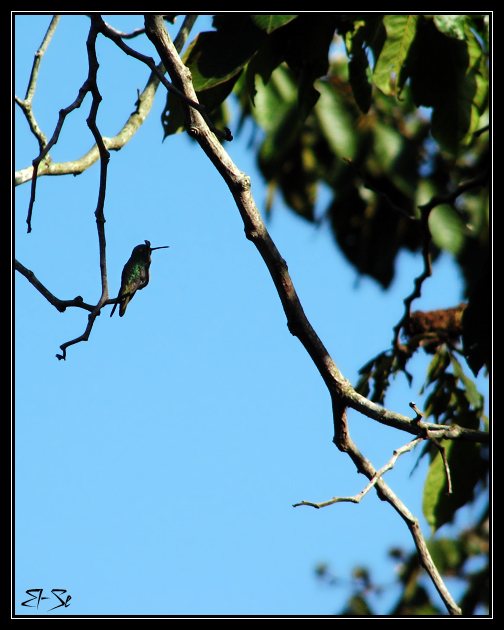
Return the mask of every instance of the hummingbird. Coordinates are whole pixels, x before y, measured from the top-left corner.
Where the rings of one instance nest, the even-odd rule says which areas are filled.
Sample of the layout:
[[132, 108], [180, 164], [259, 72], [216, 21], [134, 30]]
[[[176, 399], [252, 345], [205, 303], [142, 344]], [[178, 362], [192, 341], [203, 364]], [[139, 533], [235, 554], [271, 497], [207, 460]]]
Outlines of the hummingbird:
[[114, 314], [116, 308], [118, 303], [120, 304], [119, 315], [122, 317], [125, 313], [127, 307], [137, 290], [141, 290], [148, 285], [150, 277], [149, 269], [152, 261], [150, 256], [151, 252], [157, 249], [167, 248], [170, 246], [164, 246], [152, 248], [149, 241], [145, 239], [145, 245], [142, 244], [135, 247], [132, 252], [131, 257], [125, 265], [122, 272], [121, 285], [118, 297], [119, 301], [115, 303], [110, 316]]

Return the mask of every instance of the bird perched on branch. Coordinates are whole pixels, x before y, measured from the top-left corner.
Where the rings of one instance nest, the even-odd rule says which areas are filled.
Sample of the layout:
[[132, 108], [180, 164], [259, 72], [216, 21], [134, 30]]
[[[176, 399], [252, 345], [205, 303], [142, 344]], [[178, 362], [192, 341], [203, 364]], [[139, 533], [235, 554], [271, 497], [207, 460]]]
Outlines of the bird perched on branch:
[[118, 302], [115, 303], [110, 316], [112, 317], [118, 304], [120, 304], [119, 316], [123, 316], [129, 303], [137, 291], [143, 289], [148, 285], [150, 277], [149, 269], [151, 264], [151, 252], [157, 249], [167, 248], [170, 246], [164, 246], [152, 248], [149, 241], [145, 239], [145, 244], [138, 245], [133, 250], [130, 258], [124, 267], [122, 274], [120, 291], [118, 297]]

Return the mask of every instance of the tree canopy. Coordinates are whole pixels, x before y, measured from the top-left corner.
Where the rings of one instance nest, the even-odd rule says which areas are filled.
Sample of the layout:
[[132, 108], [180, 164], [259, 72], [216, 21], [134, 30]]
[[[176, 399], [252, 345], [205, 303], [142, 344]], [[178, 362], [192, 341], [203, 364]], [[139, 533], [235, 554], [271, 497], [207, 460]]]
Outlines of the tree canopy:
[[[15, 266], [60, 313], [73, 306], [90, 315], [83, 335], [62, 344], [58, 359], [66, 359], [72, 345], [90, 339], [100, 311], [120, 299], [108, 296], [104, 203], [110, 150], [120, 150], [141, 128], [160, 85], [167, 91], [159, 136], [169, 143], [175, 133], [185, 132], [200, 145], [230, 189], [244, 223], [246, 237], [254, 243], [267, 266], [285, 312], [290, 332], [298, 337], [322, 376], [331, 396], [336, 445], [370, 481], [359, 497], [338, 497], [320, 504], [303, 501], [297, 504], [321, 509], [339, 501], [360, 501], [372, 488], [400, 514], [410, 531], [417, 551], [411, 555], [391, 550], [401, 567], [402, 596], [392, 615], [440, 614], [421, 582], [421, 568], [426, 569], [450, 614], [471, 614], [488, 604], [488, 506], [460, 536], [424, 540], [416, 519], [386, 485], [386, 473], [400, 456], [422, 443], [420, 458], [430, 460], [423, 495], [423, 512], [433, 534], [455, 518], [456, 512], [488, 492], [488, 424], [483, 393], [477, 390], [473, 377], [491, 368], [491, 268], [489, 240], [489, 88], [490, 24], [488, 15], [422, 15], [336, 12], [287, 15], [216, 14], [212, 29], [189, 37], [196, 16], [187, 16], [176, 40], [172, 43], [159, 16], [145, 15], [145, 30], [128, 34], [116, 31], [93, 13], [88, 41], [89, 74], [72, 106], [61, 108], [58, 123], [49, 141], [38, 126], [32, 106], [39, 62], [57, 25], [54, 19], [39, 52], [25, 98], [15, 97], [40, 147], [32, 165], [16, 172], [16, 184], [32, 184], [27, 220], [29, 232], [37, 187], [43, 175], [79, 174], [100, 159], [101, 176], [96, 217], [99, 239], [102, 292], [97, 304], [57, 298], [20, 260]], [[419, 254], [424, 268], [404, 297], [404, 311], [378, 356], [369, 357], [353, 386], [345, 379], [305, 316], [283, 258], [270, 237], [250, 191], [250, 179], [234, 165], [225, 150], [227, 143], [251, 128], [250, 143], [268, 190], [267, 216], [275, 213], [279, 196], [291, 211], [308, 223], [329, 225], [335, 244], [359, 275], [369, 277], [386, 291], [392, 284], [401, 250]], [[96, 79], [96, 40], [102, 36], [114, 42], [120, 51], [145, 63], [151, 75], [123, 129], [113, 138], [103, 137], [96, 119], [101, 104]], [[409, 433], [411, 442], [396, 451], [387, 465], [377, 471], [350, 439], [345, 409], [352, 408], [378, 422]], [[450, 254], [459, 265], [466, 301], [430, 311], [412, 310], [432, 272], [432, 262], [442, 254]], [[87, 93], [93, 98], [88, 123], [97, 144], [86, 155], [67, 163], [53, 163], [49, 154], [72, 111], [80, 107]], [[423, 412], [412, 403], [412, 419], [386, 408], [387, 394], [400, 373], [411, 383], [410, 362], [420, 351], [431, 357], [422, 391], [428, 394]], [[361, 585], [342, 614], [374, 614], [367, 596], [374, 586], [366, 568], [358, 576]], [[455, 575], [466, 581], [463, 599], [455, 603], [443, 579]], [[153, 46], [148, 56], [134, 49], [134, 38], [145, 33]], [[470, 558], [484, 558], [484, 568], [474, 572], [466, 570]], [[320, 564], [318, 577], [330, 580], [330, 569]], [[232, 113], [239, 114], [235, 130], [231, 127]], [[181, 58], [177, 57], [187, 39], [190, 43]]]

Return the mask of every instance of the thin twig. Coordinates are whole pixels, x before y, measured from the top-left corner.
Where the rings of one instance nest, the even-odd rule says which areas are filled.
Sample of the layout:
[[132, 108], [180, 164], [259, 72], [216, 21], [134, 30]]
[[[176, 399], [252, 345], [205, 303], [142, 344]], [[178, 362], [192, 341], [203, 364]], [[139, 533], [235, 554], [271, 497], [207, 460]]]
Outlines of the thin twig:
[[[160, 83], [158, 72], [151, 73], [144, 89], [138, 98], [135, 109], [130, 115], [120, 131], [113, 137], [109, 138], [103, 137], [103, 141], [108, 151], [120, 151], [131, 139], [146, 119], [153, 105], [155, 95]], [[82, 173], [96, 162], [99, 158], [99, 151], [96, 143], [87, 154], [76, 160], [58, 163], [47, 160], [37, 165], [37, 177], [48, 175], [56, 176], [70, 174], [76, 175]], [[174, 43], [178, 51], [182, 49], [197, 18], [197, 15], [187, 15], [179, 31]], [[17, 186], [33, 179], [34, 175], [34, 166], [32, 165], [16, 172], [14, 182]], [[156, 69], [164, 75], [165, 69], [161, 62]], [[47, 142], [45, 139], [44, 146]]]
[[111, 30], [102, 19], [98, 15], [97, 23], [102, 34], [109, 38], [124, 52], [128, 55], [146, 64], [158, 77], [168, 91], [173, 93], [184, 103], [199, 112], [213, 133], [217, 136], [230, 142], [233, 138], [229, 129], [220, 130], [215, 127], [206, 113], [205, 107], [198, 102], [196, 97], [192, 98], [187, 97], [184, 93], [167, 80], [156, 65], [153, 59], [134, 50], [124, 43], [114, 30]]
[[340, 502], [348, 502], [359, 503], [362, 499], [376, 484], [379, 478], [383, 476], [386, 472], [394, 467], [395, 463], [400, 456], [401, 455], [413, 449], [417, 444], [426, 438], [420, 437], [411, 441], [404, 446], [394, 450], [393, 455], [389, 461], [379, 470], [376, 473], [360, 493], [349, 497], [334, 497], [331, 499], [323, 502], [317, 503], [302, 501], [293, 505], [295, 507], [305, 505], [314, 507], [318, 509]]
[[423, 234], [422, 256], [424, 263], [424, 268], [422, 272], [414, 281], [414, 288], [411, 294], [403, 300], [405, 308], [403, 316], [394, 328], [394, 334], [393, 345], [396, 350], [403, 353], [406, 350], [399, 341], [400, 332], [409, 320], [411, 313], [411, 304], [417, 298], [421, 297], [421, 289], [424, 281], [432, 275], [432, 268], [430, 251], [430, 247], [432, 238], [428, 222], [431, 211], [439, 205], [447, 204], [450, 205], [462, 194], [471, 189], [482, 185], [488, 180], [488, 170], [480, 175], [466, 182], [459, 184], [452, 192], [441, 195], [435, 195], [425, 204], [419, 206], [421, 214], [420, 221]]
[[[126, 33], [122, 32], [107, 24], [107, 27], [117, 34], [116, 35], [124, 39], [132, 39], [140, 35], [145, 34], [145, 28], [141, 28], [137, 29], [130, 33]], [[163, 14], [162, 18], [174, 24], [175, 23], [176, 15], [178, 14]], [[181, 49], [177, 50], [180, 52]]]
[[106, 248], [104, 208], [108, 167], [110, 155], [104, 144], [96, 122], [98, 110], [102, 98], [99, 91], [97, 81], [97, 74], [99, 66], [96, 53], [96, 41], [99, 30], [97, 26], [97, 20], [92, 14], [91, 21], [91, 27], [86, 44], [88, 55], [88, 61], [89, 69], [86, 84], [92, 95], [92, 101], [87, 123], [94, 137], [100, 153], [100, 180], [97, 205], [95, 213], [99, 241], [100, 263], [102, 291], [99, 301], [89, 316], [85, 332], [79, 337], [60, 346], [62, 353], [55, 356], [60, 360], [66, 360], [66, 348], [81, 341], [87, 341], [91, 332], [94, 322], [102, 307], [108, 301], [108, 286], [106, 262]]
[[41, 62], [54, 33], [61, 15], [54, 15], [40, 47], [35, 54], [33, 65], [24, 101], [15, 95], [15, 101], [22, 109], [26, 117], [32, 132], [37, 139], [41, 153], [47, 143], [47, 139], [45, 135], [38, 126], [33, 112], [32, 103], [35, 91]]
[[35, 201], [36, 185], [38, 173], [38, 168], [41, 163], [48, 154], [50, 150], [57, 142], [62, 128], [67, 115], [76, 109], [80, 107], [89, 89], [89, 84], [87, 79], [79, 90], [79, 94], [73, 103], [66, 108], [60, 110], [57, 124], [55, 130], [51, 139], [47, 145], [43, 148], [38, 157], [33, 160], [33, 169], [31, 193], [27, 218], [28, 230], [29, 234], [32, 228], [31, 225], [33, 206]]
[[[450, 470], [448, 462], [446, 457], [446, 453], [445, 449], [436, 438], [438, 437], [435, 431], [425, 428], [425, 433], [426, 437], [434, 443], [438, 449], [440, 453], [443, 460], [446, 475], [447, 479], [447, 494], [452, 494], [452, 487]], [[414, 421], [420, 425], [421, 419], [424, 415], [417, 407], [414, 402], [410, 402], [409, 405], [415, 412], [417, 415]], [[424, 428], [424, 423], [421, 424], [422, 428]]]

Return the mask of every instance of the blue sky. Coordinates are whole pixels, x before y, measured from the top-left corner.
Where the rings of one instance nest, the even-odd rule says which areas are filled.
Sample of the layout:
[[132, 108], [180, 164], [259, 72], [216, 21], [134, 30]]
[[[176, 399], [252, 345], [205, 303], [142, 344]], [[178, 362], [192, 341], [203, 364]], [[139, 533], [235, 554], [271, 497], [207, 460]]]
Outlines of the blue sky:
[[[390, 586], [372, 601], [379, 612], [387, 612], [398, 595], [387, 550], [392, 546], [413, 547], [407, 527], [373, 492], [358, 505], [340, 504], [320, 510], [291, 506], [301, 500], [319, 501], [359, 493], [366, 481], [333, 445], [330, 398], [316, 369], [300, 343], [289, 333], [281, 304], [261, 257], [244, 235], [243, 225], [229, 190], [198, 146], [181, 133], [162, 142], [161, 114], [166, 96], [159, 88], [154, 107], [142, 128], [120, 152], [111, 152], [105, 205], [108, 273], [111, 295], [118, 292], [122, 268], [134, 246], [148, 239], [153, 246], [170, 245], [170, 249], [152, 253], [151, 284], [132, 301], [124, 318], [110, 318], [108, 306], [96, 320], [89, 341], [68, 348], [66, 362], [55, 359], [60, 344], [81, 335], [88, 315], [75, 307], [60, 315], [20, 274], [15, 273], [15, 418], [15, 613], [45, 614], [58, 601], [41, 601], [38, 611], [21, 606], [28, 589], [65, 589], [72, 598], [65, 613], [76, 615], [334, 614], [352, 593], [351, 570], [357, 565], [368, 565], [376, 582]], [[423, 268], [420, 256], [401, 254], [393, 287], [385, 293], [371, 279], [359, 278], [337, 250], [327, 226], [314, 227], [293, 216], [278, 201], [267, 227], [286, 262], [307, 316], [346, 378], [356, 384], [359, 367], [391, 344], [392, 328], [402, 316], [402, 302]], [[101, 288], [95, 213], [100, 171], [97, 164], [79, 176], [39, 178], [31, 234], [25, 233], [30, 183], [15, 189], [15, 255], [56, 297], [97, 302]], [[90, 20], [83, 16], [63, 16], [42, 63], [34, 104], [37, 122], [50, 138], [61, 108], [72, 103], [87, 74], [86, 41]], [[148, 78], [148, 69], [100, 36], [98, 46], [100, 105], [98, 123], [103, 136], [114, 136], [124, 124]], [[410, 437], [349, 411], [352, 439], [378, 469]], [[50, 23], [50, 15], [15, 17], [15, 92], [24, 98], [34, 56]], [[415, 310], [454, 306], [461, 300], [461, 285], [455, 265], [446, 255], [437, 262]], [[402, 457], [385, 479], [429, 532], [420, 510], [426, 462], [410, 477], [419, 450]], [[91, 101], [88, 94], [82, 106], [67, 119], [59, 142], [50, 153], [54, 162], [78, 159], [94, 144], [85, 122]], [[387, 407], [408, 415], [410, 400], [423, 407], [418, 394], [429, 358], [419, 355], [411, 363], [415, 378], [412, 388], [399, 376], [387, 399]], [[266, 192], [244, 133], [226, 146], [233, 161], [252, 178], [252, 191], [259, 209], [265, 208]], [[28, 166], [38, 151], [21, 111], [15, 107], [15, 170]], [[315, 579], [314, 568], [325, 561], [342, 582], [338, 589], [330, 588]], [[141, 16], [112, 16], [104, 19], [122, 31], [143, 27]], [[145, 36], [128, 43], [158, 60]], [[462, 511], [455, 525], [461, 526], [473, 512]], [[182, 22], [169, 29], [173, 38]]]

